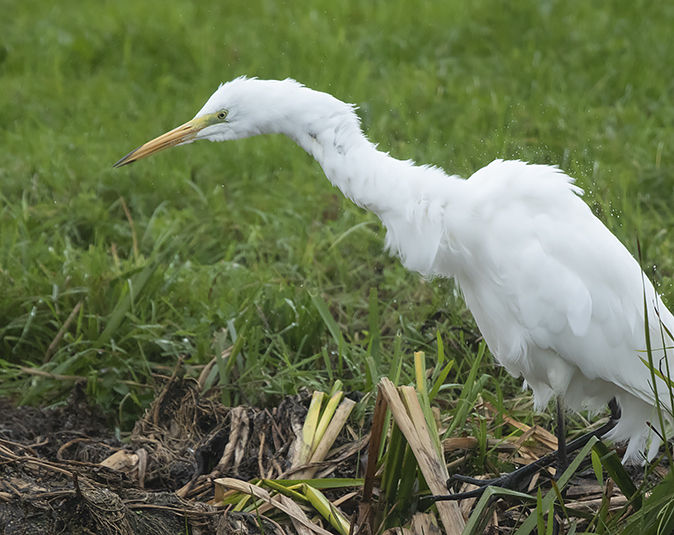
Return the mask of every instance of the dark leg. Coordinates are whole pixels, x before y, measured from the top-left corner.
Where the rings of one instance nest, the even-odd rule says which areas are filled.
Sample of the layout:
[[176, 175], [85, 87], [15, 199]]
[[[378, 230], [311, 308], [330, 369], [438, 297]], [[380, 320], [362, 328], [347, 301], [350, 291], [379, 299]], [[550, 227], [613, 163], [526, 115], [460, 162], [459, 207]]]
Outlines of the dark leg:
[[608, 405], [611, 412], [611, 416], [610, 419], [617, 422], [621, 417], [621, 410], [615, 398], [613, 398], [609, 401]]
[[558, 446], [557, 455], [557, 467], [556, 476], [558, 477], [566, 470], [568, 463], [566, 440], [565, 433], [565, 418], [564, 403], [560, 396], [557, 399], [557, 426], [556, 433]]
[[[495, 479], [483, 480], [457, 475], [452, 476], [447, 483], [448, 488], [453, 481], [466, 482], [481, 487], [472, 491], [431, 497], [436, 501], [460, 500], [468, 498], [479, 497], [488, 486], [496, 486], [511, 489], [515, 489], [523, 482], [527, 480], [536, 473], [559, 460], [559, 449], [542, 457], [536, 461]], [[615, 427], [620, 416], [620, 410], [615, 399], [612, 399], [609, 405], [611, 412], [610, 420], [599, 429], [585, 434], [566, 444], [563, 437], [559, 443], [564, 445], [565, 454], [581, 449], [593, 436], [601, 437]]]
[[[556, 403], [557, 415], [557, 422], [556, 433], [558, 449], [557, 452], [557, 465], [555, 475], [555, 480], [559, 479], [566, 469], [568, 465], [567, 447], [566, 443], [565, 428], [565, 416], [564, 403], [561, 397], [557, 397]], [[552, 531], [553, 535], [558, 535], [560, 532], [560, 525], [556, 513], [553, 517], [553, 522]], [[566, 496], [566, 489], [562, 489], [562, 495], [565, 499]]]

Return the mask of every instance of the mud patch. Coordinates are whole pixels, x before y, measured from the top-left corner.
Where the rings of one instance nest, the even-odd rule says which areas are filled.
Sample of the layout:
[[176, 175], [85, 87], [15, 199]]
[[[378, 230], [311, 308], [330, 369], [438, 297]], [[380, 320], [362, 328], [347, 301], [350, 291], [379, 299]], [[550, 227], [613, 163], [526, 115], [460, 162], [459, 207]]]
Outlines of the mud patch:
[[[0, 399], [0, 523], [6, 534], [47, 534], [58, 533], [93, 534], [242, 533], [284, 533], [280, 527], [253, 514], [233, 512], [213, 505], [215, 478], [226, 477], [241, 479], [288, 477], [300, 436], [309, 396], [287, 397], [274, 409], [257, 409], [249, 407], [225, 407], [219, 401], [217, 392], [201, 393], [198, 381], [174, 376], [166, 381], [149, 410], [137, 423], [127, 443], [118, 442], [102, 414], [88, 405], [82, 391], [76, 387], [66, 405], [50, 410], [13, 406], [9, 401]], [[320, 467], [323, 473], [338, 477], [354, 477], [359, 452], [368, 443], [345, 436], [343, 448], [336, 447], [334, 458]]]

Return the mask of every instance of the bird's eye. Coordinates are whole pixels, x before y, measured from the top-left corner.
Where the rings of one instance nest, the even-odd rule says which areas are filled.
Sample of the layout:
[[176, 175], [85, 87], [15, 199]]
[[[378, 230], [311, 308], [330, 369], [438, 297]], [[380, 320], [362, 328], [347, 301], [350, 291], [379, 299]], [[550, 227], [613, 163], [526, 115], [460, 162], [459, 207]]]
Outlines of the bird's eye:
[[225, 120], [227, 116], [227, 111], [224, 110], [217, 113], [217, 118], [220, 120]]

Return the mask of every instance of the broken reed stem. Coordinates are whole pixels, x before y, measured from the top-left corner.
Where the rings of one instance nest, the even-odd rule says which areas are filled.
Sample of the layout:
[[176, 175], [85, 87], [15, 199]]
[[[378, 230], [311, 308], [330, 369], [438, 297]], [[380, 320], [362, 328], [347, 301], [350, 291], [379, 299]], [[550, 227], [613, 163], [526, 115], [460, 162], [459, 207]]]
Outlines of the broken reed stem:
[[139, 249], [137, 237], [134, 222], [129, 209], [125, 201], [124, 197], [120, 197], [120, 201], [130, 226], [132, 234], [133, 250], [134, 256], [134, 260], [138, 260], [139, 256]]
[[48, 347], [44, 355], [43, 364], [48, 363], [57, 346], [72, 322], [77, 315], [83, 303], [83, 300], [80, 300], [73, 309], [53, 340]]
[[379, 387], [374, 412], [373, 424], [370, 434], [370, 441], [368, 449], [368, 457], [364, 482], [362, 502], [367, 503], [371, 501], [375, 475], [378, 464], [378, 458], [384, 425], [386, 421], [387, 404], [383, 395], [381, 387]]

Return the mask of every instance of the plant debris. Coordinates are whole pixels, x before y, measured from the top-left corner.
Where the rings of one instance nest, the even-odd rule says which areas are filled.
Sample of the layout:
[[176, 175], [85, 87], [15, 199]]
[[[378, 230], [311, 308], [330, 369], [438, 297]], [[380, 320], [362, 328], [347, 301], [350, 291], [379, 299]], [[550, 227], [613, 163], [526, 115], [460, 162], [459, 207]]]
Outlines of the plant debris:
[[[108, 534], [225, 533], [285, 533], [272, 521], [260, 527], [257, 514], [230, 511], [207, 503], [214, 498], [216, 478], [233, 478], [243, 481], [288, 477], [302, 439], [302, 426], [310, 397], [308, 393], [283, 399], [276, 408], [225, 407], [217, 399], [217, 392], [200, 393], [198, 381], [174, 377], [168, 380], [145, 415], [136, 423], [127, 444], [120, 442], [108, 428], [104, 416], [88, 405], [81, 389], [76, 386], [67, 404], [53, 409], [41, 410], [29, 407], [14, 407], [6, 400], [0, 400], [0, 523], [8, 534], [49, 534], [62, 532]], [[340, 436], [332, 459], [309, 465], [296, 466], [293, 470], [328, 470], [337, 477], [354, 477], [355, 459], [368, 442], [354, 437], [346, 441]]]
[[[203, 391], [203, 382], [175, 374], [165, 380], [153, 403], [124, 442], [115, 438], [102, 414], [88, 404], [81, 387], [75, 386], [67, 403], [47, 410], [14, 406], [0, 398], [0, 524], [7, 534], [93, 533], [102, 535], [235, 533], [244, 535], [302, 533], [349, 533], [349, 517], [355, 533], [370, 533], [382, 520], [380, 508], [392, 491], [391, 505], [401, 503], [404, 483], [405, 443], [411, 448], [432, 494], [443, 493], [448, 470], [465, 462], [479, 446], [474, 436], [455, 436], [439, 441], [436, 419], [426, 396], [408, 386], [399, 388], [383, 378], [374, 417], [375, 439], [351, 428], [346, 419], [356, 402], [344, 397], [337, 382], [330, 395], [306, 392], [285, 398], [274, 408], [226, 407], [220, 402], [218, 389]], [[437, 532], [458, 533], [480, 507], [474, 499], [439, 505], [440, 517], [406, 514], [417, 507], [418, 493], [410, 493], [411, 506], [395, 511], [387, 531], [412, 534]], [[618, 514], [628, 502], [609, 479], [604, 487], [590, 476], [567, 487], [565, 511], [587, 517], [599, 510]], [[500, 415], [507, 426], [524, 434], [504, 440], [489, 439], [489, 446], [505, 458], [528, 461], [554, 448], [553, 437], [539, 427], [528, 427], [507, 416]], [[512, 533], [532, 511], [526, 500], [513, 508], [504, 500], [488, 507], [480, 533]], [[381, 461], [387, 403], [395, 424], [388, 440], [395, 436], [401, 448], [398, 462], [403, 472], [393, 477], [383, 465], [395, 458], [395, 446], [387, 444], [389, 459]], [[481, 400], [472, 409], [491, 425], [497, 411]], [[367, 458], [380, 459], [370, 466], [363, 482], [360, 478]], [[276, 523], [274, 510], [289, 515]], [[319, 515], [306, 514], [324, 509]], [[398, 527], [398, 517], [405, 527]]]

